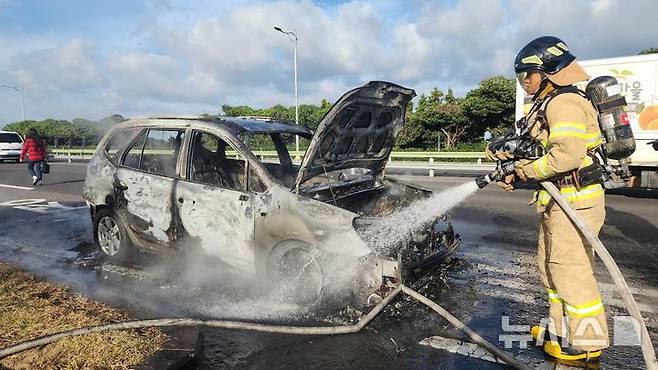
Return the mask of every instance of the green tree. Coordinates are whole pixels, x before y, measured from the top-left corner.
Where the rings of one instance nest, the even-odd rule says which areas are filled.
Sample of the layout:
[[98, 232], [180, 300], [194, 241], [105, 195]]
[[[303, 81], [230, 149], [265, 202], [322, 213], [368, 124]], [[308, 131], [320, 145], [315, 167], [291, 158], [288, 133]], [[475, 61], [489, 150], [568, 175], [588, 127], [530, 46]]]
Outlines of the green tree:
[[22, 122], [17, 122], [6, 125], [5, 129], [17, 132], [24, 136], [29, 128], [35, 128], [40, 135], [45, 138], [49, 145], [59, 146], [63, 142], [70, 146], [76, 146], [80, 145], [85, 146], [89, 144], [96, 144], [105, 132], [113, 125], [126, 119], [120, 115], [116, 114], [97, 121], [92, 121], [80, 118], [75, 119], [71, 122], [64, 120], [48, 119], [40, 121], [31, 120]]
[[251, 108], [252, 107], [241, 105], [243, 106], [238, 106], [222, 105], [222, 110], [226, 116], [231, 117], [248, 116], [252, 116], [254, 115], [255, 109]]
[[[287, 107], [279, 104], [271, 107], [258, 109], [247, 106], [238, 106], [222, 105], [222, 110], [226, 116], [232, 117], [243, 116], [257, 116], [268, 117], [277, 120], [295, 122], [295, 106]], [[314, 131], [321, 120], [331, 108], [331, 104], [327, 99], [322, 99], [320, 106], [309, 104], [303, 104], [299, 106], [299, 124], [304, 126]]]
[[418, 107], [410, 119], [411, 127], [406, 136], [413, 138], [412, 143], [423, 148], [432, 148], [437, 141], [438, 135], [442, 134], [446, 138], [443, 140], [445, 149], [451, 149], [462, 139], [467, 129], [467, 125], [468, 121], [464, 114], [460, 99], [454, 96], [453, 91], [449, 89], [446, 94], [437, 88], [434, 88], [428, 97], [422, 94], [418, 102]]
[[94, 143], [98, 141], [102, 135], [100, 125], [92, 121], [85, 119], [78, 118], [71, 121], [74, 127], [75, 131], [75, 137], [79, 144], [84, 147], [90, 143]]
[[462, 100], [462, 104], [464, 112], [469, 121], [468, 129], [466, 134], [469, 139], [476, 141], [480, 139], [486, 130], [495, 131], [511, 126], [514, 122], [515, 114], [515, 81], [501, 76], [495, 76], [490, 78], [483, 80], [478, 87], [468, 92]]
[[658, 48], [646, 48], [648, 49], [644, 49], [639, 52], [638, 55], [653, 54], [654, 54], [658, 53]]

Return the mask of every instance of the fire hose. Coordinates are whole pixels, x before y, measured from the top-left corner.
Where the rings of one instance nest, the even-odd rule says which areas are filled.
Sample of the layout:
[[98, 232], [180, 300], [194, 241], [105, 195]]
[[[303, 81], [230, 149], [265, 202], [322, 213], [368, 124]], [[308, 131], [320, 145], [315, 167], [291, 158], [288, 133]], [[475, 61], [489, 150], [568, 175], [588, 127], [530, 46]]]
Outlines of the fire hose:
[[641, 347], [644, 360], [648, 370], [658, 370], [658, 365], [654, 348], [646, 326], [639, 309], [622, 274], [614, 260], [608, 251], [599, 239], [580, 218], [575, 211], [562, 196], [560, 192], [554, 184], [548, 181], [543, 181], [541, 184], [580, 230], [585, 237], [590, 243], [595, 251], [601, 259], [608, 270], [622, 298], [628, 312], [640, 325], [640, 331]]
[[492, 354], [514, 368], [525, 370], [532, 369], [527, 365], [522, 363], [507, 352], [502, 350], [476, 333], [462, 322], [451, 314], [441, 306], [410, 288], [400, 285], [391, 291], [384, 299], [358, 320], [357, 324], [340, 326], [314, 327], [276, 325], [241, 321], [219, 320], [208, 320], [181, 318], [153, 319], [123, 322], [93, 326], [70, 330], [26, 341], [0, 350], [0, 359], [31, 349], [52, 343], [68, 337], [113, 330], [122, 330], [152, 327], [190, 326], [201, 326], [228, 329], [253, 331], [284, 334], [307, 335], [335, 335], [355, 333], [360, 331], [369, 323], [401, 292], [406, 294], [424, 304], [443, 317], [465, 334], [475, 343], [484, 348]]
[[[601, 259], [609, 272], [621, 296], [625, 306], [630, 316], [640, 324], [640, 341], [643, 357], [648, 370], [658, 370], [658, 365], [654, 348], [644, 321], [636, 302], [619, 268], [610, 254], [599, 239], [580, 218], [575, 211], [564, 198], [556, 186], [551, 181], [542, 181], [540, 184], [544, 187], [563, 210], [592, 246], [593, 249]], [[477, 177], [475, 181], [478, 187], [482, 188], [495, 181], [502, 181], [505, 175], [513, 173], [516, 163], [512, 160], [505, 162], [499, 162], [497, 169], [491, 173], [487, 175]]]

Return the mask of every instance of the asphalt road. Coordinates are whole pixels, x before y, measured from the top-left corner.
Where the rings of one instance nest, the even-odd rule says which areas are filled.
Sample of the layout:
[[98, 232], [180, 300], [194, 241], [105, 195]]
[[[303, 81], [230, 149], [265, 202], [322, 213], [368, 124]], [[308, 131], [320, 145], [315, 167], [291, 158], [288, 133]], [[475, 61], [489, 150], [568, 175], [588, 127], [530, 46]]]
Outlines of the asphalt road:
[[[81, 196], [86, 163], [53, 163], [43, 186], [33, 187], [23, 164], [0, 163], [0, 258], [92, 297], [132, 310], [142, 317], [189, 315], [205, 317], [244, 317], [261, 321], [285, 321], [287, 309], [242, 297], [239, 284], [223, 288], [212, 294], [206, 289], [187, 289], [175, 286], [161, 271], [98, 262], [92, 248], [89, 216]], [[493, 185], [471, 196], [451, 211], [452, 223], [463, 240], [454, 266], [448, 270], [446, 279], [423, 291], [492, 342], [502, 347], [506, 335], [525, 336], [523, 331], [546, 315], [546, 298], [537, 275], [534, 261], [538, 219], [533, 207], [525, 206], [533, 191], [521, 189], [507, 194]], [[503, 369], [469, 344], [461, 341], [462, 336], [428, 311], [409, 302], [401, 302], [375, 321], [370, 330], [354, 336], [310, 338], [250, 334], [204, 329], [207, 338], [206, 355], [215, 358], [215, 365], [222, 367], [277, 368], [298, 367], [353, 368], [470, 368]], [[654, 346], [658, 346], [658, 199], [607, 194], [607, 218], [600, 237], [619, 265], [634, 293], [649, 328]], [[603, 354], [602, 369], [642, 369], [640, 349], [620, 336], [625, 310], [603, 265], [598, 263], [597, 273], [613, 337], [617, 344]], [[400, 179], [440, 191], [470, 180], [478, 171], [451, 168], [435, 172], [438, 177], [414, 176], [426, 170], [404, 170], [386, 170]], [[538, 348], [519, 348], [518, 341], [509, 350], [531, 366], [542, 369], [557, 368], [545, 359]]]

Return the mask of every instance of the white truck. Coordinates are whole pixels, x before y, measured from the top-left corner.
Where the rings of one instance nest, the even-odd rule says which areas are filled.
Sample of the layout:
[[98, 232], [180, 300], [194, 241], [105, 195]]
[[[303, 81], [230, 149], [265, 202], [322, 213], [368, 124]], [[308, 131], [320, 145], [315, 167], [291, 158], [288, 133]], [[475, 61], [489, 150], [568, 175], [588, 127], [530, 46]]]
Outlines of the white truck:
[[[643, 55], [582, 61], [578, 61], [592, 79], [596, 77], [606, 75], [615, 77], [622, 87], [622, 93], [625, 97], [628, 105], [628, 113], [633, 133], [636, 143], [636, 150], [628, 161], [633, 177], [629, 186], [636, 188], [649, 188], [658, 189], [658, 152], [651, 143], [658, 140], [658, 54]], [[517, 82], [516, 95], [516, 119], [520, 119], [529, 110], [530, 99]], [[578, 87], [584, 90], [587, 82]]]

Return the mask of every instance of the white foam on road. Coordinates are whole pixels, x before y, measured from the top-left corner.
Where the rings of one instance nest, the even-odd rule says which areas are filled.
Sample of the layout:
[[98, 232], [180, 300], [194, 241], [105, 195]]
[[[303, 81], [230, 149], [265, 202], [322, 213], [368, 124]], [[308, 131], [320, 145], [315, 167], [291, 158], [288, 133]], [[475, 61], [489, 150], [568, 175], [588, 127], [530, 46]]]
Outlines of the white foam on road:
[[427, 346], [437, 349], [443, 350], [448, 352], [496, 363], [504, 364], [504, 362], [500, 361], [492, 354], [485, 349], [476, 344], [439, 336], [433, 336], [424, 339], [419, 342], [420, 345]]
[[[485, 349], [476, 344], [455, 339], [438, 336], [432, 336], [424, 339], [419, 342], [420, 345], [426, 346], [443, 351], [499, 364], [505, 364], [505, 362], [496, 358], [496, 357]], [[566, 370], [577, 369], [577, 368], [560, 364], [555, 364], [549, 361], [545, 361], [538, 363], [537, 359], [530, 358], [529, 356], [521, 354], [517, 354], [513, 356], [519, 361], [536, 369]], [[537, 351], [541, 351], [541, 348], [537, 348]]]
[[[527, 275], [529, 271], [524, 271], [520, 269], [511, 270], [479, 262], [476, 269], [498, 274], [501, 276], [506, 276], [521, 279], [521, 275]], [[644, 296], [654, 298], [658, 298], [658, 290], [651, 288], [640, 288], [629, 286], [631, 293], [635, 296]], [[535, 289], [536, 286], [528, 283], [524, 280], [515, 281], [492, 278], [486, 278], [498, 283], [512, 284], [514, 286], [521, 284], [523, 289]], [[616, 285], [609, 283], [599, 282], [598, 284], [603, 295], [612, 296], [617, 290]], [[536, 290], [543, 292], [543, 287], [539, 286]]]
[[[447, 281], [460, 287], [472, 287], [479, 295], [512, 302], [531, 307], [546, 305], [547, 297], [537, 271], [535, 254], [527, 251], [512, 251], [502, 248], [474, 246], [460, 250], [460, 257], [473, 264], [471, 268], [456, 273]], [[658, 290], [648, 287], [630, 287], [631, 291], [644, 318], [646, 326], [654, 330], [658, 330]], [[604, 305], [611, 307], [611, 312], [626, 312], [625, 305], [613, 283], [607, 283], [598, 282]], [[599, 275], [597, 280], [601, 281], [604, 277]]]

